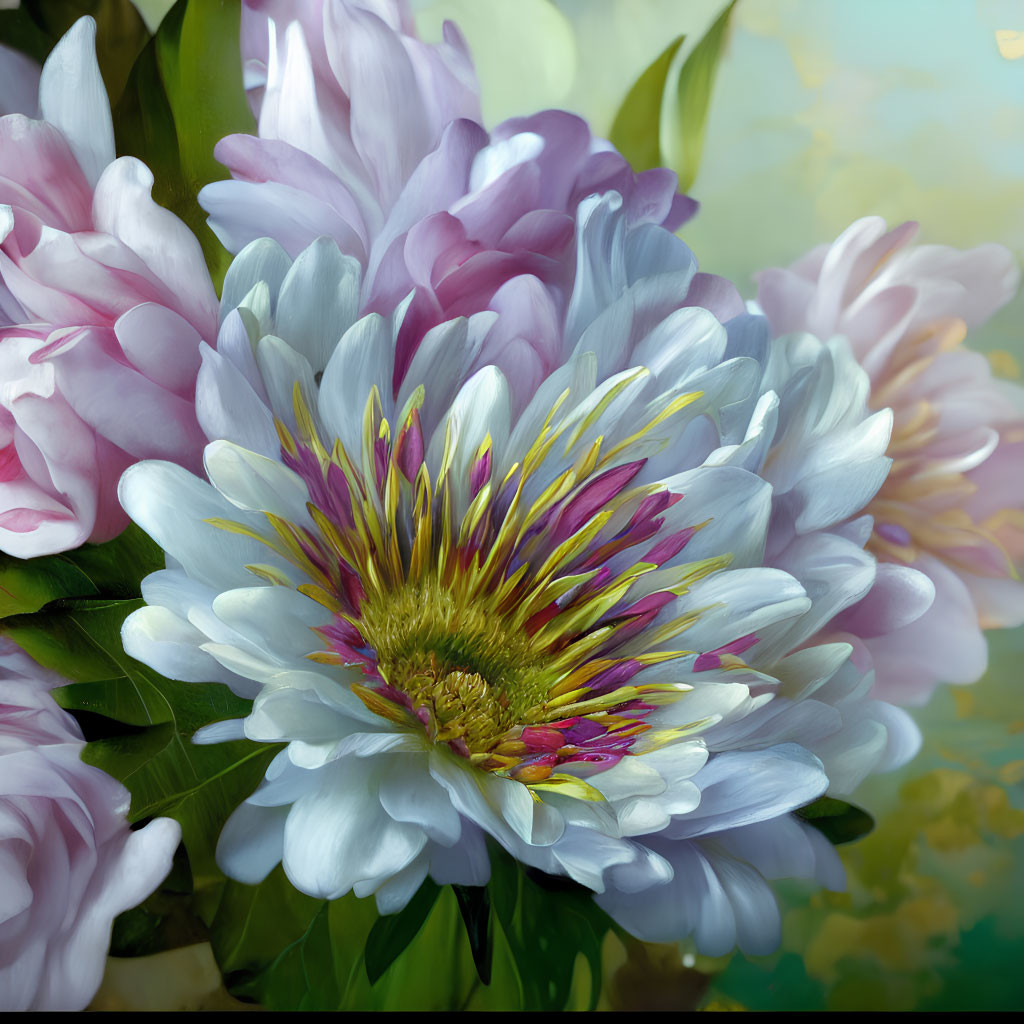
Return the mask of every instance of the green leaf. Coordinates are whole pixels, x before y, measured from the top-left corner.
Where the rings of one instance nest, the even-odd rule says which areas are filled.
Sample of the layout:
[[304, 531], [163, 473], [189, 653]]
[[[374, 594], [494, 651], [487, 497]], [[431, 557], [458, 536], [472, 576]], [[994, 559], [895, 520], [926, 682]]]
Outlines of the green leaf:
[[260, 990], [263, 1004], [270, 1010], [328, 1011], [338, 1009], [341, 995], [335, 973], [329, 923], [329, 905], [325, 902], [321, 906], [301, 936], [286, 947], [273, 963]]
[[695, 180], [701, 159], [711, 95], [717, 68], [723, 51], [731, 16], [737, 0], [732, 0], [683, 63], [674, 81], [667, 84], [661, 107], [659, 135], [664, 162], [678, 174], [680, 191], [686, 192]]
[[219, 284], [231, 259], [208, 227], [196, 197], [205, 184], [228, 177], [227, 171], [213, 158], [214, 145], [226, 134], [255, 132], [255, 121], [245, 99], [239, 42], [240, 0], [178, 0], [136, 62], [114, 117], [117, 152], [137, 156], [155, 173], [154, 198], [183, 219], [201, 241], [214, 282]]
[[12, 615], [35, 612], [53, 600], [67, 596], [85, 596], [98, 593], [87, 575], [69, 560], [61, 556], [55, 556], [25, 560], [0, 554], [0, 619]]
[[442, 889], [428, 878], [403, 910], [395, 914], [380, 916], [369, 933], [364, 953], [366, 974], [371, 985], [375, 983], [405, 950], [419, 932], [437, 901]]
[[301, 893], [292, 886], [279, 864], [259, 885], [251, 886], [229, 880], [224, 887], [209, 929], [211, 946], [229, 988], [246, 993], [260, 974], [272, 964], [286, 948], [303, 937], [325, 902]]
[[[459, 902], [457, 888], [426, 883], [402, 913], [378, 918], [373, 897], [357, 898], [352, 894], [328, 903], [305, 897], [291, 889], [280, 867], [258, 887], [227, 883], [210, 926], [210, 939], [231, 993], [254, 1000], [269, 1009], [420, 1011], [538, 1009], [580, 1008], [581, 954], [590, 968], [589, 1005], [595, 1006], [601, 987], [601, 945], [611, 923], [581, 888], [543, 877], [544, 886], [527, 878], [521, 867], [503, 853], [485, 897], [477, 890]], [[489, 918], [488, 901], [502, 924], [493, 926], [493, 976], [489, 984], [482, 981], [466, 930], [467, 907], [474, 932]]]
[[874, 827], [874, 820], [868, 812], [844, 801], [828, 797], [822, 797], [809, 805], [796, 811], [796, 815], [818, 830], [834, 845], [838, 845], [854, 841], [869, 833]]
[[481, 982], [485, 985], [489, 985], [491, 980], [493, 953], [493, 935], [491, 927], [491, 904], [487, 887], [452, 885], [459, 907], [472, 953], [474, 964]]
[[88, 544], [58, 557], [70, 562], [90, 580], [98, 596], [116, 598], [133, 598], [138, 596], [140, 583], [146, 576], [165, 567], [165, 557], [161, 548], [136, 524], [130, 523], [124, 531], [111, 541], [101, 544]]
[[662, 162], [660, 139], [660, 116], [666, 81], [672, 61], [685, 39], [685, 35], [679, 35], [640, 76], [630, 90], [615, 117], [609, 139], [636, 170], [641, 171], [660, 166]]
[[[363, 964], [363, 952], [371, 929], [378, 916], [373, 898], [359, 899], [351, 894], [330, 903], [319, 901], [306, 926], [285, 945], [268, 966], [252, 974], [244, 984], [231, 984], [233, 994], [254, 998], [268, 1009], [276, 1011], [299, 1010], [335, 1011], [345, 1006], [346, 996], [358, 992], [355, 1006], [364, 1010], [369, 989]], [[269, 902], [263, 911], [272, 914], [276, 900], [268, 895]], [[286, 926], [294, 931], [295, 917], [288, 917]]]
[[0, 554], [0, 617], [35, 612], [54, 600], [71, 597], [97, 597], [130, 598], [138, 595], [140, 582], [146, 575], [163, 567], [164, 559], [161, 549], [137, 526], [131, 524], [120, 536], [104, 544], [87, 544], [71, 552], [26, 560]]
[[601, 991], [603, 939], [613, 926], [611, 920], [597, 907], [588, 891], [565, 880], [534, 873], [533, 880], [509, 855], [495, 849], [492, 853], [492, 879], [490, 886], [495, 912], [516, 965], [522, 997], [522, 1009], [559, 1011], [565, 1008], [570, 996], [577, 957], [581, 954], [589, 964], [591, 975], [590, 1009], [595, 1008]]
[[140, 957], [207, 941], [207, 931], [195, 913], [191, 893], [174, 893], [161, 888], [138, 906], [121, 914], [115, 919], [112, 931], [110, 955], [120, 957]]
[[123, 653], [119, 630], [126, 615], [144, 604], [139, 599], [110, 601], [68, 600], [34, 615], [15, 616], [0, 623], [0, 629], [39, 662], [77, 682], [54, 692], [57, 700], [70, 710], [86, 711], [112, 720], [124, 715], [130, 728], [87, 744], [82, 758], [122, 781], [132, 793], [129, 821], [137, 821], [156, 815], [169, 815], [180, 821], [197, 889], [222, 880], [214, 860], [215, 843], [228, 816], [255, 788], [280, 746], [241, 740], [206, 746], [191, 743], [192, 734], [203, 724], [246, 715], [251, 704], [218, 683], [193, 684], [168, 680]]
[[[502, 935], [496, 933], [493, 978], [489, 985], [482, 984], [474, 960], [459, 903], [451, 886], [445, 886], [441, 890], [426, 921], [414, 939], [371, 988], [364, 968], [350, 976], [344, 991], [342, 1009], [370, 1009], [380, 1011], [444, 1011], [468, 1009], [506, 1010], [519, 1007], [519, 987], [513, 964]], [[346, 940], [353, 944], [353, 933], [360, 934], [360, 921], [352, 915], [367, 911], [358, 904], [373, 904], [371, 898], [346, 904], [344, 900], [332, 905], [332, 929], [337, 959]], [[343, 977], [345, 965], [336, 959], [338, 978]]]

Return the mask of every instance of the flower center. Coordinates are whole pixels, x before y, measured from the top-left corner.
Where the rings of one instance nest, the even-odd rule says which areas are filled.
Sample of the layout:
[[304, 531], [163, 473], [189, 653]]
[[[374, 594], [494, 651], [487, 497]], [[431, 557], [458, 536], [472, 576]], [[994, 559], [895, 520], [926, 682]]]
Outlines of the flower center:
[[[223, 520], [218, 525], [260, 537], [309, 577], [298, 589], [332, 611], [332, 622], [316, 629], [324, 648], [308, 657], [316, 662], [360, 668], [365, 681], [350, 686], [370, 710], [404, 728], [419, 729], [479, 767], [536, 786], [588, 787], [578, 777], [559, 774], [558, 766], [574, 762], [599, 771], [630, 753], [679, 738], [702, 722], [652, 733], [646, 718], [656, 705], [677, 700], [690, 688], [687, 684], [642, 682], [644, 669], [695, 653], [668, 646], [699, 614], [672, 614], [675, 599], [701, 578], [729, 564], [729, 555], [679, 565], [674, 558], [705, 523], [666, 529], [666, 514], [681, 499], [658, 485], [633, 486], [645, 460], [628, 458], [631, 445], [640, 441], [651, 451], [651, 430], [698, 396], [662, 396], [645, 425], [615, 445], [586, 427], [600, 426], [600, 412], [632, 379], [625, 375], [587, 408], [553, 426], [563, 394], [521, 459], [498, 477], [488, 436], [467, 461], [449, 420], [441, 465], [430, 475], [418, 418], [422, 389], [399, 418], [401, 429], [394, 433], [374, 388], [367, 403], [358, 463], [337, 440], [329, 452], [299, 391], [295, 391], [296, 431], [278, 423], [283, 459], [308, 485], [311, 529], [266, 513], [274, 534], [269, 538]], [[285, 582], [264, 567], [249, 567], [272, 583]]]
[[515, 724], [515, 716], [509, 713], [508, 697], [502, 692], [494, 690], [481, 675], [462, 671], [448, 671], [432, 667], [429, 671], [407, 678], [405, 686], [410, 696], [414, 712], [423, 722], [429, 737], [436, 742], [463, 744], [469, 753], [487, 753], [496, 745], [495, 730], [503, 731]]
[[538, 660], [525, 634], [506, 628], [505, 622], [477, 604], [460, 602], [452, 591], [432, 581], [377, 596], [362, 603], [359, 631], [375, 654], [377, 671], [387, 685], [407, 697], [414, 714], [422, 721], [431, 740], [448, 742], [467, 755], [489, 752], [544, 694], [531, 683], [531, 668]]

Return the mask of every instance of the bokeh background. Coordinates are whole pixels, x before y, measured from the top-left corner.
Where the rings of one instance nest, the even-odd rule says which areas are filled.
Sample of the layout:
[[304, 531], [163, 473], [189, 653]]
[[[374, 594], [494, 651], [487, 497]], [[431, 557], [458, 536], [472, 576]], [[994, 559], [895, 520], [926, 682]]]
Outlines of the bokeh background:
[[[754, 270], [787, 263], [865, 214], [921, 222], [920, 240], [967, 248], [988, 241], [1002, 242], [1024, 260], [1024, 0], [739, 0], [712, 100], [703, 161], [691, 193], [702, 202], [701, 214], [682, 231], [705, 269], [731, 278], [749, 298]], [[987, 1010], [1019, 1008], [1024, 999], [1024, 648], [1024, 629], [990, 635], [991, 666], [977, 686], [945, 689], [915, 715], [926, 738], [919, 757], [903, 770], [871, 780], [857, 796], [878, 822], [872, 835], [842, 850], [849, 876], [848, 893], [821, 895], [795, 887], [786, 891], [783, 948], [773, 957], [705, 960], [683, 947], [626, 951], [611, 942], [603, 1007], [783, 1010]], [[632, 82], [677, 34], [687, 33], [682, 60], [722, 7], [719, 0], [412, 0], [422, 36], [436, 40], [445, 17], [458, 21], [474, 51], [488, 123], [553, 105], [580, 112], [604, 135]], [[1019, 377], [1024, 357], [1024, 297], [1019, 297], [969, 340], [1004, 376]], [[186, 969], [194, 973], [191, 1005], [226, 1006], [217, 996], [200, 996], [216, 971], [193, 949]], [[169, 5], [165, 0], [139, 0], [138, 5], [153, 26]]]

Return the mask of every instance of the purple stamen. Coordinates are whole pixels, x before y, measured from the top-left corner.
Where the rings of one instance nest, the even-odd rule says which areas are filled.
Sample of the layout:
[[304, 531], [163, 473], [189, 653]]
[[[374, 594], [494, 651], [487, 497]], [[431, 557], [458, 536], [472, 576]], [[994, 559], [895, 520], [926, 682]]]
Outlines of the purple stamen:
[[722, 655], [740, 655], [760, 640], [755, 634], [749, 634], [712, 651], [706, 652], [698, 656], [694, 663], [693, 670], [698, 672], [712, 670], [720, 668], [722, 664]]
[[601, 474], [583, 488], [562, 510], [554, 527], [552, 542], [558, 544], [576, 532], [626, 487], [645, 465], [646, 460], [639, 460], [618, 467]]
[[395, 454], [395, 459], [399, 469], [410, 483], [414, 482], [424, 459], [424, 445], [418, 410], [414, 409], [412, 413], [408, 424], [402, 428], [398, 438]]
[[470, 486], [471, 496], [475, 498], [481, 487], [490, 479], [492, 456], [489, 447], [483, 455], [472, 467], [470, 479]]
[[876, 523], [874, 529], [877, 534], [885, 540], [900, 546], [909, 546], [912, 542], [911, 536], [905, 528], [897, 524], [884, 522], [882, 523]]

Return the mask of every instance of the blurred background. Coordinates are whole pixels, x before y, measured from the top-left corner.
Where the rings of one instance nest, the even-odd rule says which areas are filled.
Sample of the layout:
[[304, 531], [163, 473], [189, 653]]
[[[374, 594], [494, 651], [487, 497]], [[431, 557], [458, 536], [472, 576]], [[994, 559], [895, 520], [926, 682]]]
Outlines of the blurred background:
[[[754, 270], [788, 263], [865, 214], [921, 222], [920, 240], [967, 248], [988, 241], [1002, 242], [1024, 260], [1024, 0], [739, 0], [712, 99], [703, 160], [691, 193], [702, 202], [701, 213], [682, 232], [705, 269], [729, 277], [751, 298]], [[773, 957], [706, 960], [674, 947], [609, 948], [604, 1008], [784, 1009], [987, 1010], [1017, 1008], [1024, 991], [1024, 767], [1024, 629], [991, 635], [989, 673], [977, 686], [945, 689], [915, 715], [926, 738], [920, 756], [902, 771], [873, 779], [858, 792], [859, 800], [878, 820], [874, 833], [843, 850], [850, 890], [842, 896], [787, 889], [783, 948]], [[553, 105], [579, 112], [606, 135], [620, 103], [642, 70], [680, 33], [688, 36], [678, 59], [698, 40], [723, 5], [717, 0], [412, 0], [420, 32], [436, 40], [446, 17], [458, 21], [475, 56], [488, 124]], [[969, 340], [1003, 376], [1019, 377], [1024, 357], [1024, 297], [1019, 297]], [[170, 5], [164, 0], [138, 0], [151, 26]], [[197, 978], [209, 978], [212, 965], [194, 966]]]

